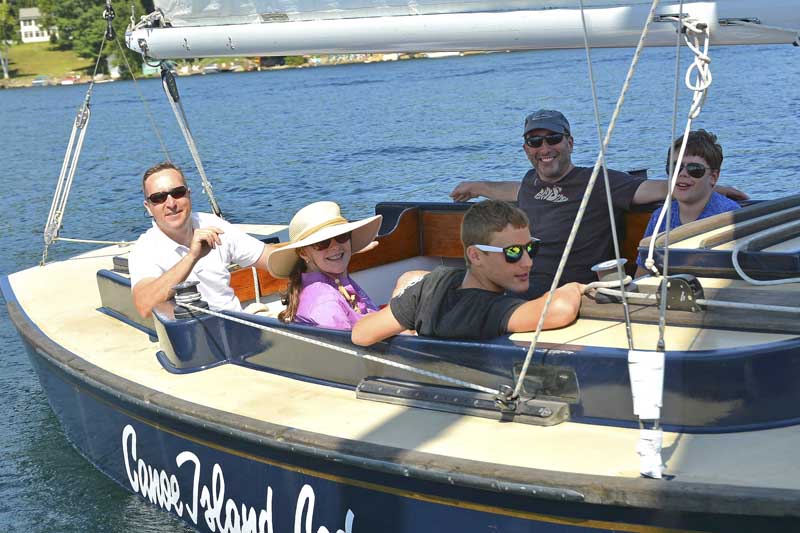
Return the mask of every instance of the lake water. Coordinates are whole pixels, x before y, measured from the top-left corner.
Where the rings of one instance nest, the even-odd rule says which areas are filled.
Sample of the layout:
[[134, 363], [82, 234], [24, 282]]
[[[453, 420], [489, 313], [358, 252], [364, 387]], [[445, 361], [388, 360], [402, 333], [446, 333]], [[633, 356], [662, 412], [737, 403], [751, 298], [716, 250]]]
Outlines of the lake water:
[[[576, 164], [591, 165], [599, 147], [583, 50], [481, 55], [442, 59], [180, 78], [181, 97], [223, 213], [235, 222], [287, 222], [296, 209], [314, 200], [337, 199], [350, 219], [368, 215], [381, 200], [448, 200], [447, 194], [462, 179], [518, 180], [529, 167], [520, 147], [524, 115], [538, 108], [560, 108], [572, 122]], [[3, 304], [0, 309], [0, 531], [185, 531], [181, 524], [117, 486], [93, 468], [68, 444], [31, 368]], [[790, 46], [712, 47], [714, 84], [696, 125], [717, 133], [726, 153], [721, 182], [747, 191], [754, 198], [765, 199], [798, 192], [800, 121], [800, 50]], [[150, 225], [141, 204], [140, 177], [145, 168], [165, 157], [140, 99], [146, 101], [173, 160], [185, 168], [196, 191], [200, 182], [157, 80], [138, 83], [120, 82], [94, 87], [93, 114], [61, 233], [63, 237], [131, 240]], [[31, 266], [42, 258], [42, 233], [74, 116], [88, 87], [74, 86], [0, 91], [0, 250], [0, 276]], [[650, 167], [652, 176], [660, 178], [670, 137], [674, 80], [674, 49], [648, 49], [644, 53], [609, 150], [609, 166], [622, 169]], [[633, 50], [595, 50], [593, 56], [602, 120], [609, 121]], [[62, 258], [85, 249], [82, 245], [58, 243], [49, 257]], [[680, 94], [679, 130], [683, 128], [691, 96], [684, 88]], [[196, 193], [194, 206], [205, 209], [204, 199]]]

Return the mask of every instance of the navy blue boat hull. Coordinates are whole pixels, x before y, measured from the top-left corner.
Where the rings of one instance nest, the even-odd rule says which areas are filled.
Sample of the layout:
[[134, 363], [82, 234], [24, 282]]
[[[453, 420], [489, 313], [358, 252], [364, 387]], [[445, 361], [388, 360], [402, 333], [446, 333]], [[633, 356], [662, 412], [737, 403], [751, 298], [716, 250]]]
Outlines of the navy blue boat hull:
[[[212, 416], [203, 408], [193, 411], [190, 403], [175, 408], [175, 399], [111, 375], [83, 361], [51, 341], [13, 303], [8, 307], [48, 398], [70, 441], [91, 463], [122, 486], [202, 531], [398, 532], [473, 531], [585, 531], [612, 530], [661, 531], [665, 527], [686, 530], [789, 531], [798, 527], [797, 518], [781, 518], [781, 508], [792, 505], [793, 491], [767, 490], [756, 493], [718, 488], [719, 498], [706, 488], [644, 480], [623, 480], [533, 471], [537, 486], [504, 477], [502, 466], [492, 478], [492, 465], [461, 464], [449, 458], [419, 460], [414, 454], [383, 446], [338, 440], [285, 427], [269, 426], [259, 433], [248, 430], [245, 418], [223, 413]], [[763, 516], [736, 516], [715, 510], [762, 497]], [[588, 501], [581, 487], [607, 493], [610, 505]], [[633, 505], [619, 505], [621, 492], [631, 493]], [[646, 498], [653, 505], [635, 505], [637, 491]]]

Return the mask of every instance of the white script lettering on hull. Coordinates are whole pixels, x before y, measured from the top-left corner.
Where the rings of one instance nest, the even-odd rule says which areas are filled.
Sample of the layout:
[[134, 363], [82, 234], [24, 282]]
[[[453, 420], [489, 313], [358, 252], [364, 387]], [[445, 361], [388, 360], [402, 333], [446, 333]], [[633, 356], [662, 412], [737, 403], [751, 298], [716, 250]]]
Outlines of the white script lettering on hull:
[[[189, 451], [183, 451], [176, 456], [176, 466], [179, 473], [184, 465], [191, 470], [192, 494], [187, 500], [182, 499], [177, 475], [148, 465], [143, 458], [138, 457], [136, 430], [130, 425], [126, 425], [122, 432], [122, 447], [126, 473], [132, 490], [139, 493], [151, 502], [168, 511], [173, 511], [181, 518], [185, 512], [192, 523], [197, 525], [201, 513], [209, 530], [222, 533], [274, 533], [272, 506], [273, 490], [267, 486], [265, 506], [258, 510], [245, 504], [239, 504], [232, 498], [225, 498], [225, 478], [220, 464], [213, 464], [211, 488], [205, 485], [200, 486], [201, 463], [197, 455]], [[311, 485], [305, 484], [298, 495], [294, 519], [294, 533], [313, 533], [313, 518], [315, 503], [315, 493]], [[344, 529], [337, 529], [335, 533], [352, 533], [355, 515], [349, 508], [346, 513]], [[315, 533], [331, 533], [327, 527], [320, 526]]]

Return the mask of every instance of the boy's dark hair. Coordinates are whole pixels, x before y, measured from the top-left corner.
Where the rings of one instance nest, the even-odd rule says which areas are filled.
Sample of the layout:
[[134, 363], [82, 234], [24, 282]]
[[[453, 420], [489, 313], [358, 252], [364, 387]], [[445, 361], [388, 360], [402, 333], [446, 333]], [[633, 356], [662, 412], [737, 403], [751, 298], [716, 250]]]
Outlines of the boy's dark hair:
[[493, 233], [502, 231], [509, 225], [515, 228], [529, 227], [529, 219], [523, 211], [507, 202], [496, 200], [486, 200], [474, 204], [467, 211], [464, 216], [461, 227], [461, 240], [464, 247], [466, 263], [470, 264], [466, 251], [469, 246], [480, 244], [488, 244]]
[[[689, 132], [686, 149], [684, 155], [703, 157], [711, 169], [720, 170], [723, 160], [723, 151], [721, 146], [717, 141], [717, 136], [703, 129]], [[683, 138], [682, 136], [675, 139], [671, 150], [667, 154], [667, 168], [669, 168], [670, 158], [675, 159], [680, 149]], [[671, 156], [673, 151], [676, 156]]]

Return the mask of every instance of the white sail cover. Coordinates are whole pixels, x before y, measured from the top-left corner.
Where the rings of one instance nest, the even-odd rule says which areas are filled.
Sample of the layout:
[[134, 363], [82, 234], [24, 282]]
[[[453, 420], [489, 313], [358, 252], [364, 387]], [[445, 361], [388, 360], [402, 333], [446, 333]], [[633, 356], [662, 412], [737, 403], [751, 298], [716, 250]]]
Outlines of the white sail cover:
[[[510, 11], [575, 10], [580, 6], [577, 0], [455, 0], [451, 2], [444, 0], [156, 0], [155, 4], [175, 26], [217, 25], [272, 22], [283, 20], [319, 20], [351, 18], [459, 13], [492, 13]], [[763, 24], [778, 26], [786, 21], [790, 11], [797, 12], [800, 8], [798, 2], [763, 2], [732, 0], [721, 0], [713, 2], [702, 2], [687, 0], [683, 5], [690, 10], [691, 5], [713, 5], [722, 17], [745, 18], [759, 18]], [[584, 7], [588, 10], [642, 6], [650, 6], [651, 0], [583, 0]], [[677, 12], [679, 5], [668, 5], [663, 11]], [[773, 7], [769, 4], [785, 4], [783, 9]], [[764, 21], [765, 12], [774, 12]]]
[[[556, 9], [575, 9], [578, 1], [556, 0], [460, 0], [449, 2], [442, 0], [245, 0], [238, 1], [222, 0], [156, 0], [155, 4], [175, 26], [217, 25], [270, 22], [284, 20], [321, 20], [351, 18], [459, 13], [470, 13]], [[637, 5], [649, 5], [651, 1], [639, 0], [625, 2], [604, 0], [584, 0], [584, 6], [590, 9]]]
[[[181, 58], [210, 56], [275, 55], [430, 51], [511, 50], [584, 47], [580, 3], [576, 0], [383, 0], [155, 0], [155, 6], [164, 15], [159, 27], [138, 26], [127, 33], [128, 46], [153, 58]], [[766, 3], [749, 0], [686, 1], [682, 4], [684, 15], [710, 25], [713, 44], [760, 44], [797, 42], [800, 30], [800, 11], [797, 0], [772, 0]], [[635, 46], [646, 20], [652, 3], [648, 0], [583, 0], [590, 42], [593, 47]], [[669, 46], [675, 43], [676, 24], [665, 19], [653, 24], [646, 44], [650, 46]], [[657, 10], [659, 16], [678, 15], [680, 3], [666, 3]]]

